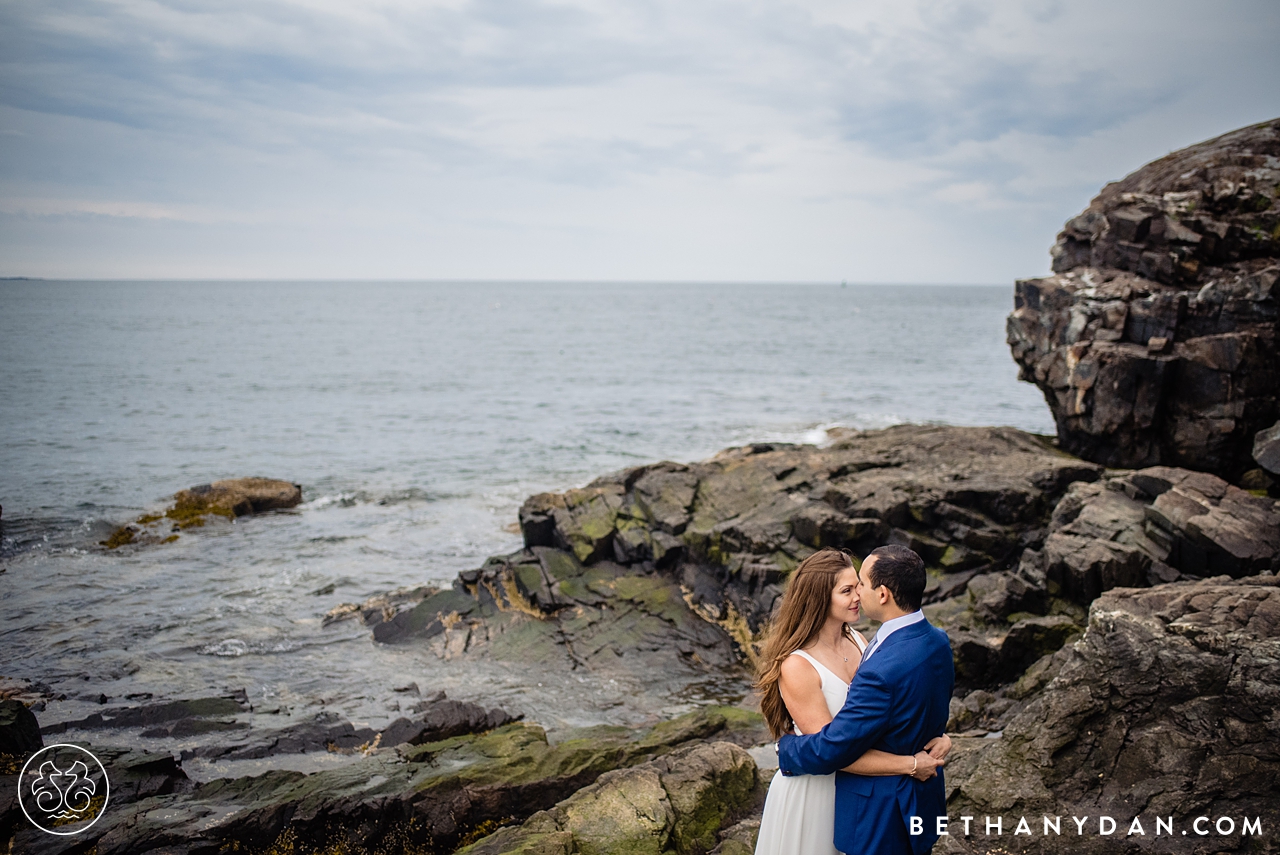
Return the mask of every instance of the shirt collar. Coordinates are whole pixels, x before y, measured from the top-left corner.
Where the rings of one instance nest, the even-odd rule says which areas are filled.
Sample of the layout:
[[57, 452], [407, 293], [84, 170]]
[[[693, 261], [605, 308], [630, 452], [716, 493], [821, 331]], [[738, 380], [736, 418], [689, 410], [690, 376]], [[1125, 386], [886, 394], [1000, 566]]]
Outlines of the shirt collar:
[[877, 632], [868, 652], [868, 656], [880, 647], [883, 643], [893, 632], [924, 620], [922, 609], [891, 619], [883, 623]]

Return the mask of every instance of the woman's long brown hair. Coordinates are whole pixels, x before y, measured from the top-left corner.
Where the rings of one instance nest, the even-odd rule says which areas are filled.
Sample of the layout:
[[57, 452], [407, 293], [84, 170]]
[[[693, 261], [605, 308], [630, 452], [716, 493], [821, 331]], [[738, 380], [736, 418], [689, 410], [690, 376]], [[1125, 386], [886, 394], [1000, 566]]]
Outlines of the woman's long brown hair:
[[757, 661], [757, 678], [755, 687], [761, 696], [761, 712], [774, 738], [793, 731], [793, 720], [780, 694], [779, 685], [781, 664], [791, 653], [804, 647], [815, 637], [825, 622], [831, 608], [831, 598], [839, 573], [854, 565], [850, 555], [827, 547], [803, 560], [792, 575], [776, 615], [771, 622], [761, 655]]

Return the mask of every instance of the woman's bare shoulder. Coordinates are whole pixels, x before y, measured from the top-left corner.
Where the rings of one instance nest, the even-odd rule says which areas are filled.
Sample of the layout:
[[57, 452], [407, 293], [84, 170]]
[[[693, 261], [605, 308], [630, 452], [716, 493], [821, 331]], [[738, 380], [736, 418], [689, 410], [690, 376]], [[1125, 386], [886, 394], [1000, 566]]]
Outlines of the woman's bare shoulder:
[[782, 662], [780, 666], [780, 681], [789, 687], [801, 688], [811, 684], [820, 686], [821, 680], [819, 673], [813, 665], [802, 656], [794, 655], [789, 655]]

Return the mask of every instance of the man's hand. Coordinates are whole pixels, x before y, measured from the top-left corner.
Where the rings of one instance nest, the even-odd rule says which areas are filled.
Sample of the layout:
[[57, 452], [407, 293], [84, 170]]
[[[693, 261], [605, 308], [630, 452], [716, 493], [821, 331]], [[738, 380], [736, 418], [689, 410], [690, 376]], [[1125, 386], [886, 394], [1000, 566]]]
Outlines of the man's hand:
[[943, 761], [936, 758], [926, 751], [921, 751], [915, 755], [916, 765], [916, 772], [911, 776], [919, 781], [926, 781], [936, 776], [938, 767], [944, 765]]
[[925, 746], [925, 751], [938, 761], [945, 761], [952, 747], [952, 740], [948, 735], [944, 734], [931, 740]]

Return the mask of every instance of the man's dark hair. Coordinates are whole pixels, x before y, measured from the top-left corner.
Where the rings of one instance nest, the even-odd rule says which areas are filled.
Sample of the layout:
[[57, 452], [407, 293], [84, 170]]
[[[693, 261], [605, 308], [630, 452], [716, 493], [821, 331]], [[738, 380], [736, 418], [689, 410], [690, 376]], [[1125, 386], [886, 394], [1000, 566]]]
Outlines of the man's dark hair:
[[875, 549], [866, 556], [876, 558], [869, 572], [869, 583], [874, 587], [884, 586], [888, 588], [898, 606], [908, 612], [914, 612], [920, 608], [927, 579], [923, 560], [916, 552], [902, 545], [886, 545]]

